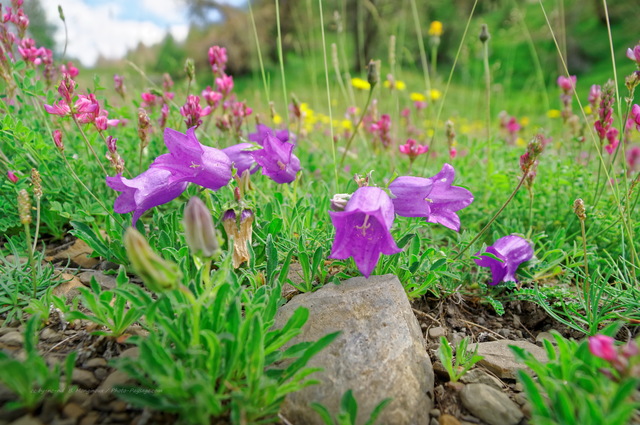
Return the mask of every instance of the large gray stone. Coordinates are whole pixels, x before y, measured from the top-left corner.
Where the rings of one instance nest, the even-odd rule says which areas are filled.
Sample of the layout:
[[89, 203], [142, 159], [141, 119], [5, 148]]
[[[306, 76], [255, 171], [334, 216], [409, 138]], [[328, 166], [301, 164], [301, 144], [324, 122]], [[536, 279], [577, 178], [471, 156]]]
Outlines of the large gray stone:
[[509, 346], [512, 345], [525, 349], [542, 362], [548, 361], [546, 350], [526, 341], [519, 341], [501, 340], [499, 341], [486, 342], [477, 344], [478, 348], [477, 354], [484, 357], [478, 364], [489, 370], [497, 376], [503, 379], [516, 379], [517, 370], [522, 369], [526, 369], [525, 365], [516, 361], [515, 357]]
[[490, 425], [517, 425], [523, 417], [523, 414], [518, 407], [506, 394], [487, 385], [483, 384], [467, 384], [460, 393], [460, 396], [463, 406], [469, 410], [473, 415]]
[[321, 403], [334, 413], [339, 411], [340, 400], [345, 391], [351, 389], [358, 403], [358, 424], [364, 424], [375, 406], [386, 398], [394, 399], [382, 412], [377, 423], [399, 425], [428, 425], [432, 400], [434, 378], [432, 366], [426, 351], [421, 331], [402, 286], [394, 275], [351, 278], [340, 285], [328, 284], [314, 293], [301, 294], [295, 297], [279, 311], [274, 328], [281, 328], [297, 308], [306, 307], [310, 313], [309, 319], [298, 336], [286, 346], [305, 341], [315, 341], [331, 332], [342, 331], [341, 335], [327, 348], [312, 358], [307, 366], [325, 369], [311, 376], [323, 382], [287, 396], [282, 408], [282, 413], [286, 419], [295, 424], [318, 425], [324, 424], [319, 415], [308, 406], [312, 402]]

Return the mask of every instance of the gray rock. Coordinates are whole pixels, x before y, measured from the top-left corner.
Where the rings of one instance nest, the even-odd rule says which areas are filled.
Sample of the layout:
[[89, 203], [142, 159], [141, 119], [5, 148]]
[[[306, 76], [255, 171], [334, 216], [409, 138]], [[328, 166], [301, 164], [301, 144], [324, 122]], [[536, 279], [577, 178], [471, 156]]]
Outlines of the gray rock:
[[98, 357], [87, 360], [84, 365], [87, 368], [107, 367], [107, 362], [104, 358]]
[[8, 333], [15, 332], [17, 331], [17, 328], [11, 327], [0, 327], [0, 337], [3, 336]]
[[465, 384], [480, 383], [490, 386], [498, 390], [502, 390], [502, 382], [498, 379], [494, 377], [479, 369], [472, 369], [462, 376], [460, 380]]
[[16, 331], [12, 331], [5, 334], [0, 337], [0, 342], [9, 346], [22, 346], [24, 341], [23, 337], [20, 332]]
[[502, 379], [516, 379], [516, 374], [517, 370], [526, 368], [523, 364], [516, 361], [514, 355], [509, 346], [512, 345], [525, 349], [540, 361], [544, 362], [548, 361], [546, 351], [540, 347], [526, 341], [521, 341], [499, 340], [501, 341], [484, 342], [478, 344], [478, 355], [485, 357], [478, 364], [484, 367]]
[[91, 278], [95, 277], [97, 281], [103, 289], [108, 289], [106, 290], [114, 289], [117, 285], [115, 276], [109, 275], [105, 275], [104, 273], [97, 271], [86, 271], [79, 274], [78, 273], [78, 277], [82, 283], [87, 286], [90, 286]]
[[555, 339], [550, 332], [542, 331], [544, 332], [541, 332], [537, 335], [535, 340], [538, 345], [543, 346], [543, 340], [547, 340], [553, 344], [553, 346], [557, 344]]
[[72, 373], [72, 382], [78, 385], [82, 388], [87, 389], [92, 389], [97, 387], [99, 383], [92, 372], [83, 369], [75, 368]]
[[469, 384], [464, 387], [460, 393], [460, 398], [463, 405], [468, 410], [475, 416], [490, 425], [516, 425], [523, 418], [523, 414], [515, 403], [504, 393], [484, 384]]
[[309, 309], [309, 319], [298, 336], [285, 347], [304, 341], [314, 341], [332, 332], [343, 331], [332, 344], [310, 360], [307, 366], [324, 368], [310, 377], [323, 382], [287, 396], [282, 407], [282, 413], [291, 423], [311, 425], [323, 425], [319, 415], [308, 406], [312, 402], [321, 403], [333, 412], [339, 411], [340, 400], [345, 391], [351, 389], [358, 404], [358, 424], [364, 424], [374, 407], [384, 399], [389, 397], [394, 400], [381, 412], [378, 422], [399, 425], [429, 425], [429, 412], [433, 404], [432, 400], [434, 376], [419, 325], [413, 313], [403, 288], [395, 276], [385, 275], [368, 278], [360, 277], [349, 279], [340, 285], [328, 284], [317, 291], [296, 296], [278, 312], [273, 328], [281, 328], [296, 309], [302, 306]]
[[124, 385], [133, 384], [135, 381], [122, 371], [116, 370], [107, 377], [99, 386], [95, 391], [92, 397], [92, 404], [94, 408], [104, 405], [112, 401], [116, 398], [114, 387], [118, 385]]
[[430, 329], [429, 330], [429, 338], [434, 339], [438, 339], [446, 335], [446, 330], [442, 327], [434, 327]]
[[40, 339], [44, 341], [48, 341], [50, 343], [54, 343], [62, 341], [63, 337], [60, 333], [48, 327], [43, 329], [40, 335]]
[[42, 425], [42, 422], [38, 419], [34, 417], [29, 414], [21, 417], [18, 419], [10, 423], [10, 425]]

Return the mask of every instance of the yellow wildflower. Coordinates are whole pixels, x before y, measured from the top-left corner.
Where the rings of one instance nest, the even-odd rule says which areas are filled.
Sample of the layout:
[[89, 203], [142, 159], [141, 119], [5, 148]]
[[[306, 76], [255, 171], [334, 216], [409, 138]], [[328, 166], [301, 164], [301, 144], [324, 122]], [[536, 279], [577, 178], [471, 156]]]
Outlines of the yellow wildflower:
[[527, 127], [530, 123], [530, 119], [527, 117], [525, 116], [520, 119], [520, 123], [522, 127]]
[[415, 92], [411, 92], [413, 93], [410, 93], [410, 99], [415, 102], [422, 102], [426, 101], [426, 97], [424, 94]]
[[439, 37], [442, 35], [443, 31], [443, 24], [439, 21], [432, 21], [429, 28], [428, 33], [431, 36], [435, 36]]
[[585, 114], [589, 115], [592, 114], [592, 109], [590, 105], [586, 105], [584, 108]]
[[279, 114], [275, 114], [272, 119], [273, 123], [276, 125], [278, 125], [282, 123], [282, 118]]
[[561, 111], [556, 109], [549, 109], [551, 110], [547, 111], [547, 117], [553, 119], [561, 117]]
[[[393, 88], [397, 90], [404, 90], [406, 89], [406, 85], [403, 81], [399, 80], [397, 80], [394, 82], [394, 86]], [[386, 88], [391, 88], [391, 83], [388, 79], [383, 82], [383, 86]]]
[[523, 138], [519, 137], [516, 140], [516, 145], [519, 147], [525, 147], [527, 144]]
[[359, 89], [364, 90], [368, 90], [372, 87], [371, 86], [369, 82], [363, 79], [356, 77], [351, 79], [351, 83], [353, 87]]
[[353, 124], [350, 120], [346, 119], [344, 119], [341, 121], [341, 125], [344, 130], [349, 130], [350, 132], [353, 128]]
[[432, 89], [430, 92], [430, 94], [431, 100], [436, 101], [442, 97], [442, 93], [438, 90], [436, 89]]

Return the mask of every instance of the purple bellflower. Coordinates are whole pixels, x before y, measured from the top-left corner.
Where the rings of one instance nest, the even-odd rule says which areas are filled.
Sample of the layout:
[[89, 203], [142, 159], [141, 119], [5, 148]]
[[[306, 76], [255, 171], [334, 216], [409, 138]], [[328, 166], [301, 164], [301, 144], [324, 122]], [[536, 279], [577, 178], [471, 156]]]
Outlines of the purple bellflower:
[[256, 164], [251, 152], [255, 145], [247, 142], [233, 145], [223, 149], [222, 152], [226, 154], [236, 169], [237, 175], [240, 177], [245, 170], [249, 170], [251, 174], [255, 173], [260, 167]]
[[257, 124], [256, 129], [258, 130], [254, 133], [248, 133], [247, 139], [263, 147], [263, 142], [265, 138], [269, 135], [273, 136], [284, 142], [290, 141], [290, 135], [288, 129], [278, 130], [274, 130], [267, 126], [263, 124]]
[[343, 211], [339, 212], [329, 211], [333, 225], [336, 229], [336, 235], [332, 247], [330, 258], [339, 259], [353, 258], [360, 272], [368, 278], [375, 267], [381, 254], [392, 255], [401, 251], [396, 244], [389, 232], [394, 220], [394, 208], [393, 203], [385, 191], [375, 187], [361, 187], [352, 195]]
[[452, 186], [455, 176], [455, 169], [449, 164], [444, 164], [440, 172], [431, 178], [427, 178], [408, 176], [397, 177], [388, 187], [395, 197], [392, 201], [394, 205], [396, 214], [407, 217], [425, 217], [427, 222], [437, 223], [456, 231], [460, 230], [460, 219], [455, 212], [466, 207], [472, 203], [474, 198], [470, 191], [462, 187]]
[[197, 139], [194, 132], [195, 127], [191, 127], [185, 134], [169, 128], [165, 129], [164, 135], [165, 143], [170, 153], [161, 155], [152, 163], [151, 168], [159, 168], [170, 171], [176, 180], [182, 182], [190, 182], [212, 190], [217, 190], [226, 185], [231, 178], [231, 161], [225, 153], [218, 149], [202, 145]]
[[510, 235], [498, 239], [493, 245], [486, 248], [486, 252], [494, 255], [497, 259], [487, 256], [480, 256], [481, 252], [475, 254], [481, 258], [473, 260], [481, 267], [490, 267], [493, 279], [490, 285], [496, 285], [503, 281], [506, 282], [510, 281], [517, 282], [515, 274], [520, 264], [531, 259], [534, 253], [533, 249], [527, 240], [519, 236], [514, 235]]
[[114, 206], [115, 213], [123, 214], [133, 212], [132, 224], [134, 225], [144, 212], [154, 207], [168, 202], [176, 198], [182, 194], [188, 185], [186, 181], [179, 181], [172, 175], [171, 171], [159, 168], [150, 168], [132, 179], [123, 178], [121, 173], [114, 177], [106, 177], [107, 185], [114, 190], [122, 192], [116, 200]]
[[300, 160], [292, 153], [294, 146], [292, 143], [286, 142], [268, 133], [262, 142], [263, 149], [251, 151], [252, 158], [263, 168], [262, 173], [276, 182], [280, 184], [294, 182], [297, 172], [301, 169]]

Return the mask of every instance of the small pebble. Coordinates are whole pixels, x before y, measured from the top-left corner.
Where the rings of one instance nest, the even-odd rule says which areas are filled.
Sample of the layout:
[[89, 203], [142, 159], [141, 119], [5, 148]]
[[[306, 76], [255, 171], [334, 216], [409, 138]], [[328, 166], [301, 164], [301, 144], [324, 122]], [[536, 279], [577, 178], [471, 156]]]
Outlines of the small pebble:
[[77, 419], [84, 415], [86, 412], [84, 408], [83, 408], [79, 405], [75, 403], [71, 402], [71, 403], [66, 404], [63, 409], [63, 414], [68, 418]]
[[446, 330], [442, 327], [434, 327], [430, 329], [429, 330], [429, 337], [432, 339], [438, 339], [441, 337], [446, 335]]
[[104, 358], [98, 357], [97, 358], [93, 358], [88, 360], [84, 365], [84, 367], [89, 368], [105, 367], [107, 366], [107, 362]]
[[440, 409], [431, 409], [429, 413], [431, 417], [435, 417], [436, 418], [440, 417], [441, 413]]
[[19, 332], [14, 330], [5, 334], [0, 337], [0, 343], [3, 343], [10, 346], [22, 346], [24, 340], [22, 334]]

